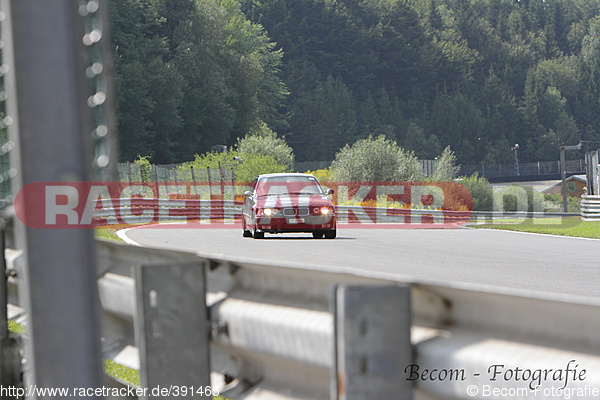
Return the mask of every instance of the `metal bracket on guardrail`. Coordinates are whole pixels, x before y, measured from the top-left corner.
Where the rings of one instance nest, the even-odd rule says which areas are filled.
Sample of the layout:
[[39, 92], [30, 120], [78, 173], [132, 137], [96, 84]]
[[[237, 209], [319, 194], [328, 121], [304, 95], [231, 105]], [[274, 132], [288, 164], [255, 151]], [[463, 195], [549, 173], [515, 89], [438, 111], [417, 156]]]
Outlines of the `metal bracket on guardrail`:
[[[203, 265], [190, 265], [140, 266], [134, 266], [132, 271], [136, 282], [136, 298], [138, 311], [135, 320], [135, 333], [140, 353], [140, 373], [141, 387], [149, 390], [139, 398], [159, 397], [211, 398], [210, 391], [206, 394], [203, 389], [210, 386], [209, 342], [208, 319], [205, 298], [205, 271]], [[187, 395], [182, 392], [184, 387]]]
[[335, 355], [331, 381], [331, 400], [357, 400], [372, 398], [412, 400], [412, 382], [399, 378], [404, 374], [404, 368], [412, 362], [410, 335], [411, 318], [410, 291], [409, 286], [354, 286], [340, 285], [335, 287], [332, 304], [335, 321]]

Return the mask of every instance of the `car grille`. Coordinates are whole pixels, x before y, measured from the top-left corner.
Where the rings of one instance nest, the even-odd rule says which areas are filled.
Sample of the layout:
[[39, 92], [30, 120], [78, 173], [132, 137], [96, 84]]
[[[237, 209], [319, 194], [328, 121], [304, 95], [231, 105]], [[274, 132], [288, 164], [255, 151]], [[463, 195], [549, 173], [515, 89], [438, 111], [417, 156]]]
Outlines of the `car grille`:
[[[309, 208], [307, 207], [298, 207], [297, 210], [297, 215], [301, 217], [310, 215], [309, 214]], [[286, 216], [291, 217], [296, 215], [295, 210], [294, 208], [284, 208], [283, 212], [284, 216]]]

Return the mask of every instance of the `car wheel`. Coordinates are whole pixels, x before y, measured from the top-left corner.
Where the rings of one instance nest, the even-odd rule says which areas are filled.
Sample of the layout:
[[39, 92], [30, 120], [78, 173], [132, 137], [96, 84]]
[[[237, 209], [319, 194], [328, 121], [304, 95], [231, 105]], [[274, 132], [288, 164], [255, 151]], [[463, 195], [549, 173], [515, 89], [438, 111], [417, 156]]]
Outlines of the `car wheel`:
[[254, 230], [253, 237], [255, 239], [263, 239], [265, 234], [264, 232], [261, 232]]
[[335, 239], [336, 237], [336, 229], [331, 229], [333, 230], [326, 230], [324, 234], [326, 239]]
[[321, 230], [316, 230], [318, 231], [312, 231], [312, 234], [313, 238], [318, 239], [322, 238], [324, 234], [325, 233]]
[[251, 231], [247, 229], [246, 223], [244, 219], [244, 217], [242, 217], [242, 221], [243, 237], [252, 237], [252, 233]]

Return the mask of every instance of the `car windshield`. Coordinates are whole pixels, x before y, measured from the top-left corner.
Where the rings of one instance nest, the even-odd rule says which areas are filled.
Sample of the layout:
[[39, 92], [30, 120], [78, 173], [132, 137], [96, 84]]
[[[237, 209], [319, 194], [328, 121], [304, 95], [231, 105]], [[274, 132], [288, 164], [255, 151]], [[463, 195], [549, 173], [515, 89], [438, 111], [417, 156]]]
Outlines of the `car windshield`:
[[300, 195], [325, 194], [320, 184], [317, 179], [311, 176], [277, 176], [275, 177], [267, 177], [259, 180], [256, 190], [258, 195]]

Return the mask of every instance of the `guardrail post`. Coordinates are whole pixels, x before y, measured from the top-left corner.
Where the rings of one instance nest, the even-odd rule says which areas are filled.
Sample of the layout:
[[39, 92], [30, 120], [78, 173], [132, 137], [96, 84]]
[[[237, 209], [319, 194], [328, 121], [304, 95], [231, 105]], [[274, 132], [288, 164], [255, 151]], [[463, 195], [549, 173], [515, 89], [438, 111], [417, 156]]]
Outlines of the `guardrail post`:
[[412, 384], [404, 378], [404, 369], [412, 363], [412, 348], [410, 340], [411, 313], [410, 304], [410, 288], [397, 286], [350, 286], [340, 285], [335, 288], [332, 303], [335, 325], [334, 366], [332, 370], [331, 400], [389, 399], [412, 400]]
[[[91, 128], [87, 98], [83, 45], [84, 30], [79, 12], [79, 2], [68, 0], [39, 1], [35, 0], [1, 0], [6, 19], [2, 22], [3, 58], [10, 66], [5, 80], [8, 94], [7, 113], [13, 121], [9, 128], [9, 136], [16, 146], [11, 155], [11, 164], [17, 173], [12, 180], [14, 193], [30, 182], [88, 181], [91, 175]], [[27, 309], [30, 322], [26, 351], [28, 366], [28, 382], [40, 388], [97, 388], [102, 386], [102, 364], [100, 354], [99, 303], [97, 299], [93, 231], [76, 229], [35, 229], [26, 227], [15, 218], [15, 245], [24, 250], [25, 268], [20, 286], [21, 303]]]
[[136, 297], [138, 312], [134, 322], [136, 341], [140, 354], [140, 378], [141, 388], [148, 390], [139, 398], [182, 398], [186, 399], [211, 398], [210, 379], [208, 318], [205, 300], [205, 271], [202, 265], [174, 266], [134, 266], [133, 271], [136, 283]]
[[0, 227], [0, 384], [3, 387], [15, 387], [21, 383], [21, 360], [20, 347], [18, 341], [9, 335], [7, 309], [8, 299], [7, 290], [7, 272], [5, 254], [5, 224], [3, 220]]

